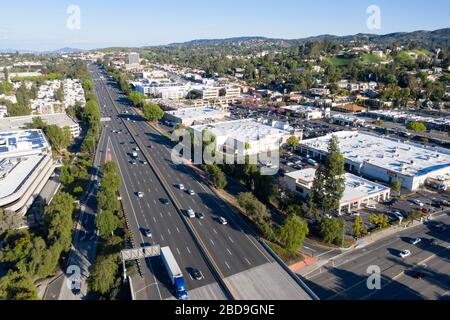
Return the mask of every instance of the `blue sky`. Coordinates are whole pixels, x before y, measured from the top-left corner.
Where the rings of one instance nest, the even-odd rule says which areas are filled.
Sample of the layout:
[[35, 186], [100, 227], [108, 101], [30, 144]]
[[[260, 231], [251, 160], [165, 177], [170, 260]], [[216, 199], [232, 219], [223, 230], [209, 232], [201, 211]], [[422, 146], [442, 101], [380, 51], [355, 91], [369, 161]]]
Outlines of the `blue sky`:
[[[242, 36], [262, 36], [293, 39], [322, 34], [345, 35], [359, 33], [387, 33], [400, 31], [431, 30], [450, 27], [450, 1], [446, 0], [272, 0], [228, 0], [224, 1], [208, 0], [77, 0], [15, 0], [0, 4], [1, 17], [0, 22], [0, 49], [12, 48], [22, 50], [47, 50], [65, 47], [73, 47], [86, 49], [113, 46], [134, 46], [157, 45], [203, 38], [220, 38]], [[374, 31], [367, 28], [366, 22], [369, 16], [366, 11], [369, 5], [378, 5], [381, 10], [381, 29]], [[66, 11], [69, 5], [78, 5], [81, 11], [80, 30], [70, 30], [66, 27], [69, 16]]]

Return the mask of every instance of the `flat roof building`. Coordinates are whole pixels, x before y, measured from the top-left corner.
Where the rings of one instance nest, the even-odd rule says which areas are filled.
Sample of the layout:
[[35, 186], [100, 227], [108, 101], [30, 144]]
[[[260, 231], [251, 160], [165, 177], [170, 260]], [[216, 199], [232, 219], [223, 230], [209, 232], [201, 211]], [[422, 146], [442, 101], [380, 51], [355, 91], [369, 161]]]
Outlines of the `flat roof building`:
[[390, 138], [386, 138], [375, 134], [363, 132], [342, 131], [319, 138], [301, 141], [300, 146], [302, 153], [320, 161], [326, 159], [328, 144], [331, 138], [334, 134], [339, 140], [340, 149], [345, 159], [345, 166], [347, 171], [373, 179], [391, 183], [397, 180], [401, 181], [403, 187], [409, 190], [415, 190], [424, 185], [427, 178], [434, 176], [450, 174], [450, 150], [442, 148], [434, 148]]
[[[357, 210], [365, 205], [388, 200], [390, 197], [390, 188], [384, 186], [370, 181], [352, 174], [346, 172], [345, 176], [346, 180], [345, 185], [345, 190], [342, 198], [340, 202], [340, 206], [338, 212], [339, 215], [352, 212], [352, 210]], [[287, 188], [291, 191], [299, 194], [304, 198], [306, 198], [312, 188], [316, 172], [316, 169], [312, 168], [309, 169], [301, 170], [285, 174], [284, 179]]]
[[164, 119], [173, 123], [177, 124], [181, 124], [186, 126], [190, 126], [198, 124], [203, 124], [206, 122], [210, 122], [220, 120], [230, 116], [230, 112], [225, 110], [208, 107], [199, 107], [197, 108], [186, 108], [180, 109], [173, 111], [166, 111], [165, 114]]
[[70, 130], [72, 137], [75, 138], [79, 137], [80, 133], [80, 128], [78, 123], [73, 120], [65, 113], [58, 113], [56, 114], [34, 115], [14, 117], [8, 117], [0, 119], [0, 132], [11, 131], [22, 129], [26, 129], [26, 124], [32, 123], [33, 118], [40, 117], [43, 121], [49, 125], [56, 125], [61, 128], [68, 127]]
[[51, 153], [51, 147], [42, 130], [25, 130], [21, 131], [5, 132], [0, 133], [0, 208], [15, 214], [24, 215], [28, 210], [45, 185], [48, 180], [53, 173], [55, 168]]
[[197, 136], [201, 137], [203, 130], [207, 130], [216, 137], [216, 146], [218, 151], [224, 151], [228, 153], [240, 154], [251, 155], [263, 153], [270, 151], [278, 150], [283, 143], [293, 134], [289, 129], [289, 125], [279, 122], [275, 122], [271, 124], [251, 119], [238, 120], [191, 127]]

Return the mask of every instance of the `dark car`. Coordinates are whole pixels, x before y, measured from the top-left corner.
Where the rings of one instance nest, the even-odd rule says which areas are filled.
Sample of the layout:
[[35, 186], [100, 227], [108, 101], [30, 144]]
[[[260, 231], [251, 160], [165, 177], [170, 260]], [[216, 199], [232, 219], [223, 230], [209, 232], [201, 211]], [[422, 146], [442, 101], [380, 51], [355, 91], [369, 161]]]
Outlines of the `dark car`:
[[447, 227], [442, 224], [439, 224], [435, 226], [436, 231], [439, 233], [443, 233], [447, 231]]
[[194, 279], [198, 280], [198, 281], [203, 279], [204, 277], [200, 270], [196, 269], [193, 269], [192, 271], [192, 275]]
[[434, 246], [438, 245], [438, 241], [435, 239], [429, 239], [428, 241], [429, 245]]
[[170, 203], [168, 199], [164, 198], [160, 199], [161, 203], [165, 205], [168, 205]]
[[419, 271], [416, 271], [412, 273], [411, 276], [416, 279], [420, 280], [424, 278], [425, 278], [425, 274], [423, 272]]
[[197, 212], [197, 214], [196, 214], [199, 219], [202, 220], [206, 217], [205, 216], [202, 212]]

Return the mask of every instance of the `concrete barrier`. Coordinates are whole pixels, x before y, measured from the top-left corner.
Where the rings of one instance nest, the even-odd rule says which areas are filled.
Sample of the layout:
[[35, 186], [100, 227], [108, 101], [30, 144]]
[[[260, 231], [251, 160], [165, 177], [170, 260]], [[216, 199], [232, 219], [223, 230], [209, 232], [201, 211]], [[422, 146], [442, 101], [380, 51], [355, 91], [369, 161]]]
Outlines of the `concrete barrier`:
[[313, 300], [320, 300], [320, 298], [302, 281], [281, 259], [265, 242], [260, 240], [261, 245], [266, 249], [269, 253], [281, 266], [293, 279], [303, 290], [308, 293]]

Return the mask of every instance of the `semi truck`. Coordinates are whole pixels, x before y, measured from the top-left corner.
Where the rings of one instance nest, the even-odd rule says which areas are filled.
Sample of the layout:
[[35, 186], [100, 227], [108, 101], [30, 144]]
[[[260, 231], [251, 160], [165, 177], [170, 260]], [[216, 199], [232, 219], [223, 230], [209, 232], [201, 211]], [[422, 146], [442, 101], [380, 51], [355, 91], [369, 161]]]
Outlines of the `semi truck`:
[[161, 258], [168, 274], [171, 280], [175, 293], [176, 298], [179, 300], [188, 300], [188, 295], [185, 288], [185, 284], [183, 276], [181, 270], [178, 265], [169, 247], [162, 247], [161, 250]]

